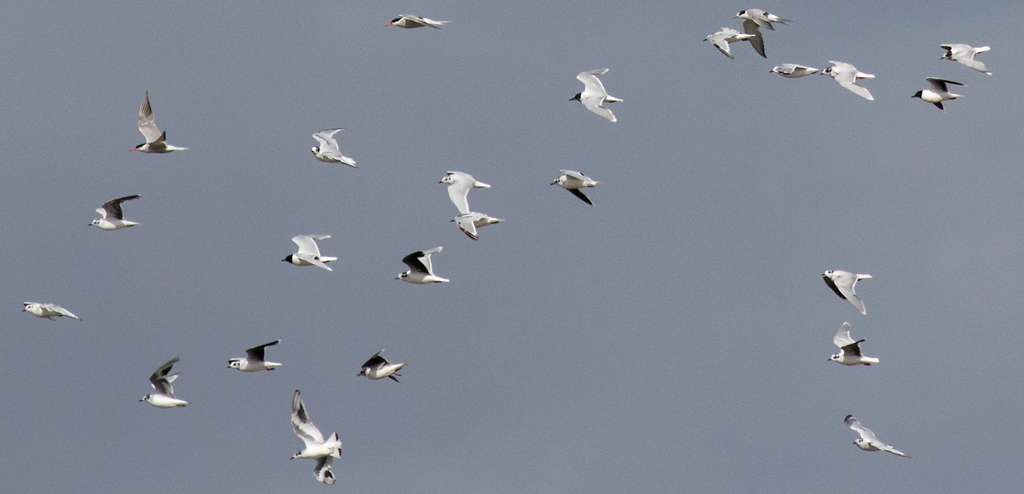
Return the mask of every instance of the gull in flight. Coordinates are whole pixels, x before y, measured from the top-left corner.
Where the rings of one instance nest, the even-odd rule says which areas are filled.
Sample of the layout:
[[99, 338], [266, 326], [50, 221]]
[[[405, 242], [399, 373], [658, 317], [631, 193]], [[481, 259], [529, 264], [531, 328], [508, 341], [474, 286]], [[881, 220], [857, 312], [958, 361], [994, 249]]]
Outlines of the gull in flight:
[[735, 42], [749, 40], [758, 36], [754, 34], [742, 34], [738, 31], [730, 28], [722, 27], [720, 31], [714, 33], [707, 36], [704, 41], [711, 41], [712, 45], [722, 53], [731, 59], [735, 59], [730, 50], [729, 44]]
[[140, 195], [130, 195], [108, 201], [103, 204], [102, 208], [95, 209], [96, 211], [104, 216], [100, 219], [93, 220], [90, 224], [104, 230], [116, 230], [137, 225], [140, 223], [124, 220], [122, 205], [125, 201], [138, 199]]
[[558, 185], [564, 188], [589, 205], [593, 205], [592, 201], [579, 189], [584, 188], [593, 187], [601, 182], [595, 181], [579, 172], [571, 170], [559, 170], [564, 174], [556, 179], [549, 185]]
[[430, 250], [413, 252], [402, 259], [402, 262], [407, 265], [410, 269], [398, 275], [395, 279], [399, 279], [410, 283], [421, 284], [449, 282], [449, 280], [434, 275], [432, 271], [431, 255], [441, 251], [442, 247], [440, 246]]
[[855, 417], [851, 415], [847, 415], [844, 421], [853, 430], [857, 432], [861, 436], [853, 442], [859, 448], [866, 451], [884, 451], [899, 456], [907, 458], [911, 457], [887, 444], [880, 441], [870, 429], [863, 427]]
[[600, 80], [597, 76], [605, 74], [609, 69], [605, 68], [581, 72], [577, 75], [577, 79], [586, 85], [583, 93], [578, 93], [569, 101], [579, 101], [589, 110], [612, 122], [618, 121], [612, 112], [602, 106], [605, 102], [609, 103], [620, 102], [624, 100], [609, 95]]
[[860, 79], [871, 78], [876, 77], [872, 74], [869, 74], [858, 71], [856, 67], [851, 64], [835, 61], [829, 61], [833, 66], [825, 69], [821, 74], [831, 77], [842, 86], [861, 97], [873, 101], [873, 97], [867, 89], [856, 85], [856, 81]]
[[332, 458], [340, 458], [342, 445], [336, 432], [325, 441], [320, 431], [310, 420], [304, 404], [300, 396], [300, 391], [296, 390], [293, 395], [291, 421], [295, 435], [302, 439], [305, 445], [304, 449], [293, 455], [291, 459], [300, 458], [315, 458], [317, 462], [314, 470], [314, 474], [317, 480], [327, 485], [335, 484], [335, 478], [331, 470]]
[[859, 345], [864, 339], [854, 341], [849, 334], [850, 323], [844, 322], [839, 330], [834, 337], [833, 341], [836, 346], [840, 347], [840, 351], [832, 356], [829, 360], [848, 366], [857, 365], [861, 365], [869, 366], [873, 363], [878, 363], [880, 359], [862, 355]]
[[467, 199], [468, 191], [472, 188], [490, 188], [489, 184], [484, 183], [477, 181], [469, 174], [457, 171], [447, 171], [445, 176], [438, 182], [448, 184], [447, 188], [450, 199], [461, 215], [470, 213]]
[[324, 263], [337, 260], [337, 257], [321, 256], [319, 249], [315, 240], [330, 238], [330, 235], [298, 235], [292, 238], [293, 242], [297, 244], [299, 248], [298, 252], [287, 256], [281, 262], [289, 262], [294, 265], [299, 266], [309, 266], [313, 265], [329, 271], [333, 270]]
[[264, 361], [266, 347], [278, 344], [281, 340], [276, 340], [268, 343], [252, 347], [246, 350], [247, 357], [243, 358], [230, 358], [228, 368], [232, 368], [247, 372], [254, 372], [266, 370], [270, 371], [281, 365], [280, 363]]
[[155, 392], [144, 396], [140, 401], [144, 401], [153, 406], [162, 408], [181, 407], [188, 405], [187, 401], [182, 400], [175, 398], [172, 383], [181, 373], [169, 374], [171, 367], [180, 360], [177, 356], [156, 369], [152, 374], [149, 379]]
[[312, 152], [316, 159], [323, 162], [330, 163], [341, 163], [356, 169], [356, 161], [342, 154], [339, 149], [337, 141], [332, 135], [344, 129], [340, 128], [323, 130], [312, 135], [320, 143], [320, 147], [313, 147]]
[[920, 90], [915, 93], [911, 98], [919, 98], [924, 101], [933, 104], [941, 110], [945, 110], [941, 101], [953, 100], [964, 96], [948, 92], [948, 85], [957, 85], [967, 87], [962, 84], [957, 82], [933, 77], [926, 78], [930, 85], [930, 89]]
[[187, 150], [188, 148], [174, 146], [166, 143], [166, 132], [161, 133], [155, 122], [148, 96], [148, 91], [146, 91], [143, 102], [140, 108], [138, 120], [138, 126], [140, 131], [146, 139], [146, 142], [137, 146], [129, 151], [140, 151], [146, 153], [166, 153], [181, 150]]
[[375, 379], [389, 378], [397, 382], [399, 382], [395, 376], [402, 376], [397, 372], [405, 365], [404, 363], [392, 364], [388, 362], [385, 358], [380, 355], [384, 350], [383, 349], [362, 364], [361, 370], [358, 376], [365, 376], [371, 379]]
[[49, 303], [23, 302], [24, 306], [22, 311], [26, 311], [37, 317], [44, 318], [53, 321], [55, 317], [69, 317], [69, 318], [81, 320], [80, 318], [57, 304]]
[[436, 29], [440, 29], [440, 26], [450, 23], [452, 21], [436, 21], [416, 15], [406, 14], [402, 14], [385, 25], [385, 27], [390, 26], [394, 26], [404, 28], [432, 27]]
[[775, 73], [787, 78], [797, 78], [820, 72], [820, 69], [789, 63], [784, 63], [773, 68], [770, 72]]
[[855, 292], [855, 286], [858, 280], [873, 278], [868, 274], [856, 274], [839, 270], [829, 270], [823, 273], [823, 277], [826, 284], [841, 298], [846, 299], [852, 303], [862, 314], [866, 315], [866, 309], [864, 304]]
[[940, 58], [956, 61], [975, 70], [991, 75], [984, 63], [974, 60], [975, 55], [991, 50], [989, 46], [975, 47], [965, 44], [944, 44], [940, 47], [948, 51]]
[[478, 240], [477, 228], [481, 228], [485, 226], [502, 222], [504, 219], [494, 218], [482, 213], [474, 212], [470, 212], [456, 217], [452, 221], [457, 223], [458, 227], [470, 238], [475, 241]]
[[741, 18], [752, 22], [757, 26], [766, 28], [769, 30], [774, 30], [772, 23], [786, 24], [792, 20], [784, 19], [760, 9], [745, 9], [747, 10], [742, 10], [733, 17], [736, 18]]

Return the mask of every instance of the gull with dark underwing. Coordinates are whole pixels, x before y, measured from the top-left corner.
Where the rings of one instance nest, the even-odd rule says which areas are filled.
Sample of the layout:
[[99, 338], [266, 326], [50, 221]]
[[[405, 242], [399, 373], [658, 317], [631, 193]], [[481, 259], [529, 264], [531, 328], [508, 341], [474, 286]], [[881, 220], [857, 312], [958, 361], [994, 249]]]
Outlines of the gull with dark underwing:
[[866, 309], [864, 304], [855, 292], [855, 286], [858, 280], [873, 278], [868, 274], [856, 274], [840, 270], [828, 270], [822, 275], [825, 282], [839, 297], [847, 300], [859, 310], [862, 314], [866, 315]]

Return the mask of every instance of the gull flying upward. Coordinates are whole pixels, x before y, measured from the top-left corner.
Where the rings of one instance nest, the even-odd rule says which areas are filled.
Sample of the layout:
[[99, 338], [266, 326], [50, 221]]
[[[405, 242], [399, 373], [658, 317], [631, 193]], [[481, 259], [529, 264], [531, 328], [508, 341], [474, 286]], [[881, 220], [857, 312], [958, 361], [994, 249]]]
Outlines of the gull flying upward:
[[373, 380], [385, 378], [389, 378], [397, 382], [399, 382], [395, 376], [402, 376], [397, 372], [405, 365], [404, 363], [390, 364], [385, 358], [380, 355], [385, 349], [382, 349], [369, 359], [362, 364], [361, 371], [357, 376], [365, 376]]
[[991, 75], [984, 63], [974, 60], [975, 55], [991, 50], [989, 46], [975, 47], [965, 44], [944, 44], [940, 47], [948, 51], [940, 58], [956, 61], [975, 70]]
[[436, 21], [416, 15], [406, 14], [402, 14], [385, 25], [385, 27], [390, 26], [405, 28], [432, 27], [436, 29], [440, 29], [440, 26], [450, 23], [452, 21]]
[[563, 175], [555, 179], [550, 185], [558, 185], [564, 188], [589, 205], [593, 205], [592, 201], [579, 189], [593, 187], [601, 182], [595, 181], [581, 173], [573, 170], [560, 170]]
[[312, 147], [312, 152], [317, 160], [327, 163], [341, 163], [353, 168], [357, 168], [355, 160], [346, 156], [341, 153], [337, 142], [333, 135], [338, 132], [345, 129], [339, 128], [334, 129], [322, 130], [312, 135], [320, 143], [320, 147]]
[[867, 89], [856, 85], [856, 81], [860, 79], [871, 78], [876, 77], [872, 74], [869, 74], [858, 71], [856, 67], [851, 64], [835, 61], [828, 61], [834, 65], [825, 69], [820, 75], [827, 75], [835, 80], [842, 86], [861, 97], [873, 101], [873, 97]]
[[101, 208], [95, 210], [104, 216], [100, 219], [93, 220], [90, 224], [104, 230], [116, 230], [137, 225], [140, 223], [124, 220], [122, 205], [125, 201], [138, 199], [140, 195], [132, 195], [122, 197], [105, 202]]
[[81, 320], [80, 318], [57, 304], [49, 303], [23, 302], [24, 306], [22, 311], [26, 311], [37, 317], [44, 318], [53, 321], [55, 317], [69, 317], [69, 318]]
[[129, 151], [141, 151], [145, 153], [166, 153], [181, 150], [187, 150], [188, 148], [174, 146], [166, 143], [166, 132], [161, 133], [156, 125], [152, 110], [148, 96], [148, 91], [146, 91], [139, 113], [138, 122], [138, 128], [145, 138], [146, 142], [137, 146]]
[[774, 67], [770, 72], [775, 73], [787, 78], [797, 78], [820, 72], [820, 69], [789, 63], [785, 63]]
[[880, 441], [870, 429], [863, 427], [855, 417], [851, 415], [847, 415], [844, 421], [853, 430], [857, 432], [861, 436], [853, 442], [859, 448], [866, 451], [884, 451], [899, 456], [907, 458], [911, 457], [887, 444]]
[[299, 248], [298, 252], [287, 256], [281, 262], [289, 262], [294, 265], [299, 266], [309, 266], [313, 265], [329, 271], [333, 270], [325, 264], [328, 262], [337, 260], [337, 257], [321, 256], [319, 249], [315, 240], [330, 238], [330, 235], [298, 235], [292, 238], [293, 242], [297, 244]]
[[417, 284], [422, 284], [448, 282], [450, 280], [434, 275], [432, 271], [431, 255], [441, 251], [442, 247], [441, 246], [425, 251], [418, 251], [405, 256], [401, 261], [411, 269], [398, 275], [395, 279]]
[[620, 102], [624, 100], [608, 95], [600, 79], [596, 76], [605, 74], [609, 69], [605, 68], [581, 72], [577, 75], [577, 79], [586, 85], [583, 93], [578, 93], [569, 101], [579, 101], [589, 110], [612, 122], [618, 121], [612, 112], [602, 106], [605, 102], [609, 103]]
[[858, 280], [873, 278], [868, 274], [856, 274], [849, 272], [838, 270], [829, 270], [823, 273], [823, 278], [826, 284], [841, 298], [846, 299], [852, 303], [862, 314], [866, 315], [866, 309], [864, 304], [855, 292], [855, 286]]
[[953, 100], [964, 96], [948, 92], [948, 85], [957, 85], [967, 87], [962, 84], [957, 82], [933, 77], [926, 78], [930, 85], [930, 89], [920, 90], [915, 93], [911, 98], [919, 98], [924, 101], [933, 104], [941, 110], [945, 110], [941, 101]]
[[177, 356], [156, 369], [152, 374], [149, 379], [155, 392], [144, 396], [140, 401], [145, 401], [153, 406], [162, 408], [181, 407], [188, 405], [187, 401], [182, 400], [175, 398], [172, 383], [181, 374], [179, 373], [168, 375], [174, 364], [180, 360]]
[[854, 340], [851, 338], [849, 333], [850, 323], [844, 322], [839, 330], [834, 337], [833, 341], [836, 346], [840, 347], [840, 351], [832, 356], [829, 360], [848, 366], [857, 365], [861, 365], [869, 366], [873, 363], [878, 363], [880, 359], [862, 355], [859, 343], [864, 342], [866, 339]]
[[749, 40], [758, 36], [754, 34], [742, 34], [737, 30], [725, 27], [722, 27], [720, 31], [711, 34], [706, 37], [704, 41], [711, 41], [712, 45], [722, 53], [731, 59], [735, 59], [730, 50], [729, 44], [735, 42]]
[[291, 421], [295, 435], [302, 439], [305, 445], [304, 449], [293, 455], [291, 459], [300, 458], [317, 458], [314, 474], [317, 480], [327, 485], [335, 484], [335, 478], [331, 470], [332, 459], [341, 457], [342, 444], [336, 432], [325, 441], [320, 431], [310, 420], [304, 404], [300, 396], [300, 391], [296, 390], [293, 395], [291, 417]]
[[278, 344], [281, 340], [276, 340], [268, 343], [252, 347], [246, 350], [247, 357], [243, 358], [230, 358], [228, 369], [232, 368], [247, 372], [254, 372], [266, 370], [270, 371], [281, 365], [280, 363], [265, 361], [265, 347]]
[[448, 184], [447, 188], [449, 197], [458, 210], [460, 214], [466, 214], [470, 213], [467, 199], [468, 191], [472, 188], [490, 188], [489, 184], [483, 183], [475, 180], [473, 176], [459, 171], [447, 171], [445, 176], [438, 182]]

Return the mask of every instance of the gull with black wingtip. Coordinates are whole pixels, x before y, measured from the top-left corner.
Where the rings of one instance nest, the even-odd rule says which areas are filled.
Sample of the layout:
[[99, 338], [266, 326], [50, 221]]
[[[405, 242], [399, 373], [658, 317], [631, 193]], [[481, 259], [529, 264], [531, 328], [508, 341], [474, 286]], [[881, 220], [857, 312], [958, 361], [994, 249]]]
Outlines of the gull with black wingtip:
[[247, 357], [243, 358], [230, 358], [228, 368], [232, 368], [246, 372], [271, 371], [280, 366], [280, 363], [265, 361], [265, 347], [270, 346], [277, 345], [281, 340], [276, 340], [271, 342], [246, 349]]
[[383, 349], [362, 364], [361, 370], [358, 376], [365, 376], [373, 380], [389, 378], [399, 383], [396, 376], [401, 377], [398, 371], [404, 367], [405, 363], [391, 364], [380, 354], [385, 350]]

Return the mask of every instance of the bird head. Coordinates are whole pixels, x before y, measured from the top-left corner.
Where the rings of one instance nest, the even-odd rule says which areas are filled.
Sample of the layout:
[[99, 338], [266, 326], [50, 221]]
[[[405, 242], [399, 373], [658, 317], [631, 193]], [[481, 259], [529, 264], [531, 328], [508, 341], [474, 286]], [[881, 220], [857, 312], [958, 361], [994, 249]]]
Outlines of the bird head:
[[923, 93], [923, 90], [919, 90], [911, 97], [914, 98], [921, 98]]
[[577, 93], [573, 98], [568, 101], [581, 101], [581, 94], [583, 93]]
[[241, 359], [236, 358], [232, 358], [230, 359], [229, 360], [229, 364], [228, 368], [233, 368], [240, 369], [241, 363]]
[[395, 279], [398, 280], [404, 280], [408, 278], [410, 273], [410, 271], [406, 271], [398, 275]]
[[292, 262], [293, 258], [293, 254], [289, 254], [286, 258], [282, 259], [282, 262]]

